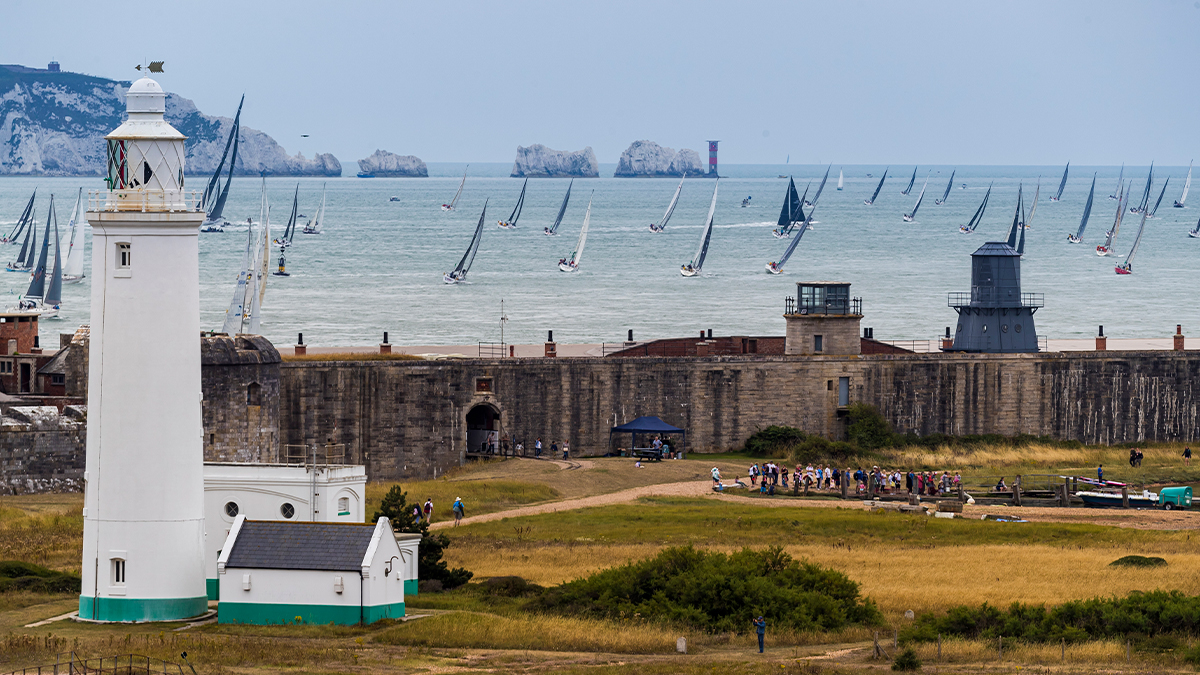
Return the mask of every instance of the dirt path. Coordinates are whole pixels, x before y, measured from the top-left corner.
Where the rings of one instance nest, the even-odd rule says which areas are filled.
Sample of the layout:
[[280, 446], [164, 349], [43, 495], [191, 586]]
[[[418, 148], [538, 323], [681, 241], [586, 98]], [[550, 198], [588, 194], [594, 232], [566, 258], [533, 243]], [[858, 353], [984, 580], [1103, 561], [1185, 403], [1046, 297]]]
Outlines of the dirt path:
[[[488, 522], [510, 517], [518, 517], [630, 502], [648, 496], [696, 497], [771, 508], [866, 508], [861, 500], [823, 500], [780, 498], [760, 498], [728, 493], [713, 494], [709, 480], [657, 484], [632, 488], [610, 493], [541, 504], [464, 518], [462, 524]], [[1138, 510], [1044, 507], [1016, 507], [969, 505], [964, 507], [963, 517], [980, 518], [986, 514], [1004, 515], [1036, 522], [1080, 523], [1141, 529], [1180, 530], [1200, 528], [1200, 513], [1180, 511]], [[559, 460], [551, 460], [563, 470], [589, 467]], [[454, 526], [450, 520], [432, 524], [431, 529], [441, 529]], [[932, 509], [935, 504], [926, 504]], [[577, 464], [590, 464], [584, 461]]]

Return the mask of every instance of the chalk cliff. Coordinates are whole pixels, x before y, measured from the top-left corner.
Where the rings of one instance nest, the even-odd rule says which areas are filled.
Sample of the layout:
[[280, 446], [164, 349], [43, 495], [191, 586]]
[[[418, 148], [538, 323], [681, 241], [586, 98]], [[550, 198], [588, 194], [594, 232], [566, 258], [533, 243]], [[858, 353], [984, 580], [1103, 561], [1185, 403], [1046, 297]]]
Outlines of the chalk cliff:
[[706, 174], [698, 152], [685, 148], [677, 152], [673, 149], [661, 146], [652, 141], [640, 140], [632, 143], [621, 155], [614, 177], [661, 177], [702, 176]]
[[591, 147], [587, 147], [580, 151], [557, 151], [540, 144], [535, 144], [528, 147], [518, 147], [516, 159], [511, 173], [511, 177], [598, 177], [598, 163]]
[[[122, 123], [125, 110], [124, 96], [129, 83], [79, 74], [0, 65], [0, 175], [102, 175], [105, 165], [105, 145], [103, 137]], [[242, 124], [236, 173], [253, 176], [263, 171], [273, 175], [340, 176], [341, 164], [332, 154], [318, 154], [310, 160], [299, 153], [290, 156], [271, 136]], [[233, 119], [202, 114], [191, 100], [168, 93], [165, 119], [187, 136], [187, 170], [189, 175], [211, 174], [219, 160]], [[230, 99], [230, 112], [236, 110], [236, 99]]]
[[419, 158], [411, 155], [398, 155], [380, 149], [370, 156], [366, 158], [358, 160], [359, 171], [363, 174], [368, 174], [375, 177], [428, 177], [427, 164]]

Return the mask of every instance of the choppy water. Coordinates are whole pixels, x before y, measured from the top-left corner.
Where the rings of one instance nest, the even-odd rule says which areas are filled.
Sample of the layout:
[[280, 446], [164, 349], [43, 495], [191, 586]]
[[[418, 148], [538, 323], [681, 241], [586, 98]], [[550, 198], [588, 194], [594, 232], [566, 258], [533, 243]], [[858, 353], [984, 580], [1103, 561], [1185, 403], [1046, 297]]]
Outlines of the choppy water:
[[[325, 234], [318, 236], [297, 235], [288, 255], [289, 278], [270, 277], [262, 331], [278, 344], [290, 344], [301, 330], [311, 345], [360, 345], [377, 343], [386, 329], [396, 344], [463, 344], [499, 340], [501, 300], [509, 320], [504, 335], [509, 343], [541, 342], [552, 329], [558, 342], [619, 342], [631, 328], [638, 339], [685, 335], [711, 328], [715, 334], [782, 334], [784, 300], [801, 280], [843, 280], [864, 300], [865, 322], [880, 339], [928, 339], [955, 322], [945, 293], [969, 289], [969, 254], [986, 240], [1002, 240], [1012, 219], [1018, 182], [1027, 184], [1027, 199], [1041, 174], [1042, 193], [1023, 259], [1023, 290], [1045, 293], [1045, 308], [1036, 314], [1039, 334], [1061, 339], [1093, 336], [1099, 323], [1113, 337], [1165, 337], [1178, 322], [1197, 332], [1195, 298], [1200, 241], [1186, 236], [1200, 215], [1200, 193], [1187, 210], [1170, 207], [1180, 192], [1187, 167], [1157, 167], [1153, 200], [1167, 175], [1172, 179], [1157, 218], [1150, 220], [1131, 276], [1114, 275], [1116, 260], [1093, 254], [1114, 217], [1117, 167], [1074, 167], [1061, 203], [1048, 201], [1061, 175], [1061, 167], [960, 167], [947, 204], [936, 206], [952, 167], [921, 167], [911, 196], [900, 195], [913, 167], [895, 166], [874, 206], [864, 206], [884, 166], [845, 166], [845, 191], [835, 191], [837, 165], [818, 204], [815, 229], [807, 233], [783, 276], [766, 275], [764, 264], [777, 258], [789, 242], [771, 237], [787, 182], [776, 175], [791, 172], [801, 192], [811, 178], [814, 192], [825, 167], [724, 166], [712, 242], [702, 278], [682, 278], [677, 271], [694, 253], [714, 185], [710, 179], [688, 180], [667, 231], [652, 235], [646, 227], [661, 216], [678, 181], [670, 179], [577, 179], [560, 237], [544, 237], [541, 229], [553, 221], [568, 180], [532, 179], [517, 231], [500, 230], [494, 223], [511, 212], [522, 182], [508, 177], [509, 164], [473, 164], [458, 210], [446, 214], [438, 206], [453, 196], [463, 165], [433, 165], [428, 179], [300, 179], [301, 214], [315, 213], [322, 183], [329, 184]], [[246, 241], [245, 227], [200, 237], [201, 325], [220, 329]], [[0, 177], [0, 230], [12, 226], [34, 186], [39, 186], [38, 219], [43, 224], [48, 193], [55, 192], [60, 224], [65, 224], [77, 188], [100, 189], [100, 179]], [[61, 320], [43, 322], [44, 340], [89, 320], [89, 285], [66, 286]], [[485, 198], [490, 198], [483, 242], [466, 284], [445, 286], [440, 275], [454, 266], [468, 244]], [[225, 214], [233, 221], [258, 215], [259, 181], [237, 178]], [[589, 197], [594, 200], [587, 250], [578, 273], [560, 273], [555, 262], [572, 251]], [[283, 230], [297, 178], [267, 180], [275, 230]], [[1093, 172], [1098, 172], [1097, 197], [1083, 246], [1067, 244], [1065, 235], [1076, 230]], [[993, 180], [995, 185], [986, 216], [976, 235], [959, 234]], [[0, 290], [14, 300], [27, 286], [27, 275], [2, 273]], [[916, 223], [904, 224], [927, 170], [934, 171]], [[1127, 213], [1116, 247], [1123, 253], [1131, 245], [1139, 220]], [[1136, 196], [1142, 193], [1147, 167], [1125, 167]], [[3, 261], [16, 258], [17, 246], [0, 247]], [[739, 207], [748, 194], [753, 206]]]

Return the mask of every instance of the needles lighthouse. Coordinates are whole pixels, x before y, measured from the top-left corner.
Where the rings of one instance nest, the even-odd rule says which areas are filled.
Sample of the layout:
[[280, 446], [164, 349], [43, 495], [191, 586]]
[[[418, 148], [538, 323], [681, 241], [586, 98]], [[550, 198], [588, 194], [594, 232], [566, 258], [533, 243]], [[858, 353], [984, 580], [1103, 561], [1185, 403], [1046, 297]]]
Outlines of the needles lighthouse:
[[156, 81], [144, 77], [133, 83], [126, 95], [128, 120], [107, 137], [107, 190], [90, 194], [88, 219], [93, 229], [93, 258], [83, 554], [80, 618], [108, 621], [144, 621], [177, 619], [200, 615], [206, 610], [198, 272], [198, 229], [205, 215], [197, 209], [194, 194], [184, 192], [184, 136], [164, 120], [165, 93]]

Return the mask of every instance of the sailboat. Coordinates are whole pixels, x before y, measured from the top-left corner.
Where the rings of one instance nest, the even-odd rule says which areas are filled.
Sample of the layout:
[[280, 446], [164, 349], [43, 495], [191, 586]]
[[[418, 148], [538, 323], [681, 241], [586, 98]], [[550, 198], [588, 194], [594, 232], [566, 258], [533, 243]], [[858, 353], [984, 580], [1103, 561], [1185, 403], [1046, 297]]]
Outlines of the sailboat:
[[885, 180], [887, 176], [888, 166], [885, 171], [872, 196], [869, 200], [865, 200], [864, 203], [866, 205], [872, 205], [880, 192]]
[[[244, 101], [244, 94], [241, 100], [221, 159], [213, 175], [202, 194], [201, 209], [205, 211], [206, 217], [201, 226], [200, 232], [224, 232], [224, 226], [227, 224], [223, 216], [223, 209], [227, 200], [237, 159], [237, 153], [240, 134], [240, 115]], [[226, 179], [222, 187], [221, 176], [227, 157], [229, 161]]]
[[[248, 314], [248, 324], [247, 333], [254, 335], [261, 335], [261, 312], [265, 296], [270, 255], [269, 216], [269, 206], [262, 220], [261, 232], [257, 238], [256, 255], [248, 287], [250, 291], [250, 308]], [[284, 266], [283, 252], [281, 248], [280, 259], [280, 268]]]
[[70, 221], [67, 228], [66, 240], [67, 252], [62, 270], [62, 283], [78, 283], [84, 279], [85, 234], [84, 207], [82, 200], [82, 188], [80, 188]]
[[16, 224], [9, 234], [0, 239], [0, 243], [15, 243], [24, 231], [25, 228], [34, 222], [34, 206], [36, 195], [36, 187], [26, 206]]
[[323, 185], [321, 202], [315, 216], [306, 223], [302, 231], [303, 234], [322, 234], [322, 226], [324, 218], [324, 214], [326, 201], [325, 192], [325, 183]]
[[1161, 189], [1160, 194], [1155, 203], [1154, 207], [1149, 210], [1149, 218], [1152, 219], [1155, 217], [1158, 208], [1163, 198], [1166, 189], [1169, 184], [1170, 177], [1168, 176], [1167, 180], [1164, 182], [1162, 190]]
[[774, 275], [782, 274], [785, 265], [794, 252], [803, 236], [804, 232], [808, 230], [815, 212], [815, 207], [809, 214], [803, 226], [799, 228], [796, 235], [789, 244], [781, 258], [777, 261], [767, 263], [765, 267], [767, 272]]
[[915, 182], [915, 178], [918, 167], [914, 167], [914, 171], [910, 179], [910, 183], [906, 187], [901, 193], [902, 195], [906, 195], [910, 194], [912, 188]]
[[[253, 222], [248, 220], [247, 242], [232, 299], [226, 313], [221, 332], [231, 336], [244, 333], [245, 324], [250, 315], [253, 302], [253, 294], [258, 285], [258, 247], [255, 242]], [[263, 176], [260, 203], [260, 238], [265, 237], [269, 242], [269, 205]]]
[[454, 270], [443, 275], [443, 281], [447, 284], [456, 284], [464, 281], [471, 266], [480, 244], [483, 231], [483, 227], [486, 216], [487, 200], [485, 200], [485, 204], [482, 211], [474, 234], [466, 252]]
[[577, 270], [585, 247], [590, 219], [590, 210], [593, 198], [589, 197], [589, 203], [585, 212], [583, 223], [575, 249], [569, 258], [560, 259], [558, 266], [561, 272], [573, 272]]
[[284, 233], [273, 241], [274, 244], [279, 246], [283, 249], [290, 247], [295, 234], [295, 230], [298, 217], [298, 184], [297, 184], [294, 195], [293, 207], [287, 224]]
[[1104, 244], [1096, 246], [1096, 254], [1099, 256], [1109, 256], [1114, 255], [1112, 248], [1113, 243], [1118, 233], [1123, 216], [1126, 199], [1125, 188], [1123, 187], [1118, 190], [1118, 204], [1114, 224], [1106, 234], [1106, 239]]
[[1135, 213], [1139, 213], [1147, 207], [1148, 205], [1153, 182], [1153, 161], [1152, 163], [1148, 175], [1142, 198], [1138, 206], [1131, 208], [1131, 212]]
[[1034, 197], [1027, 217], [1022, 224], [1023, 229], [1031, 229], [1033, 220], [1035, 216], [1040, 194], [1040, 175]]
[[1196, 238], [1200, 238], [1200, 220], [1198, 220], [1197, 225], [1193, 229], [1189, 231], [1189, 237]]
[[1190, 188], [1192, 169], [1192, 162], [1189, 162], [1189, 170], [1186, 177], [1182, 193], [1179, 199], [1174, 202], [1173, 207], [1176, 208], [1185, 208], [1185, 202]]
[[991, 183], [979, 207], [969, 222], [965, 225], [960, 227], [960, 232], [966, 234], [973, 233], [980, 223], [990, 197], [992, 187]]
[[844, 185], [844, 177], [843, 170], [839, 168], [839, 174], [837, 186], [837, 191], [843, 191]]
[[683, 277], [695, 277], [701, 275], [703, 265], [710, 244], [718, 189], [718, 185], [714, 181], [714, 191], [711, 203], [701, 235], [700, 243], [697, 252], [688, 264], [681, 266], [680, 272]]
[[[57, 317], [61, 300], [61, 266], [62, 262], [56, 216], [54, 212], [54, 198], [51, 194], [50, 212], [48, 216], [41, 249], [36, 266], [32, 270], [29, 287], [15, 309], [24, 312], [36, 312], [43, 317]], [[50, 285], [47, 289], [47, 268], [49, 252], [51, 220], [54, 224], [55, 257]]]
[[945, 189], [942, 199], [935, 200], [935, 205], [940, 205], [945, 203], [952, 188], [956, 171], [956, 170], [952, 170], [952, 174]]
[[450, 202], [441, 205], [441, 209], [444, 211], [453, 211], [462, 193], [465, 183], [465, 179], [467, 175], [467, 169], [469, 169], [469, 163], [465, 169], [464, 167], [464, 173], [458, 189]]
[[1069, 169], [1069, 161], [1066, 166], [1056, 194], [1055, 196], [1051, 197], [1049, 201], [1054, 202], [1059, 202], [1067, 181]]
[[[789, 177], [789, 185], [777, 224], [777, 228], [773, 229], [772, 234], [777, 238], [788, 238], [796, 223], [805, 221], [802, 206], [805, 197], [799, 195], [795, 188], [793, 180]], [[808, 187], [803, 196], [807, 195]]]
[[928, 183], [928, 175], [919, 194], [918, 199], [911, 213], [906, 214], [902, 217], [904, 222], [913, 222], [923, 199], [923, 196]]
[[1023, 199], [1023, 184], [1019, 184], [1018, 193], [1018, 200], [1013, 221], [1006, 239], [1007, 244], [1011, 247], [1015, 247], [1017, 243], [1019, 230], [1022, 238], [1025, 236], [1021, 226], [1021, 222], [1024, 210]]
[[1125, 261], [1114, 268], [1117, 275], [1128, 275], [1132, 273], [1132, 262], [1140, 243], [1144, 230], [1148, 213], [1143, 209], [1139, 229], [1129, 253], [1125, 256]]
[[1109, 195], [1109, 199], [1117, 200], [1121, 197], [1119, 194], [1123, 186], [1123, 170], [1124, 166], [1122, 162], [1117, 185], [1114, 189], [1114, 193]]
[[804, 201], [805, 206], [812, 207], [816, 204], [820, 197], [828, 178], [831, 167], [831, 164], [827, 169], [818, 188], [818, 190], [812, 201]]
[[503, 229], [515, 229], [523, 207], [528, 179], [526, 178], [516, 204], [508, 220], [502, 220], [498, 221], [498, 226]]
[[[36, 224], [31, 220], [30, 224], [25, 229], [25, 236], [23, 242], [21, 251], [16, 261], [9, 263], [6, 267], [6, 271], [15, 272], [26, 272], [31, 271], [33, 264], [34, 252], [36, 248]], [[51, 195], [51, 206], [47, 216], [47, 226], [49, 223], [53, 209], [53, 195]]]
[[557, 230], [561, 223], [570, 198], [571, 191], [573, 184], [573, 178], [572, 178], [560, 207], [559, 211], [554, 222], [551, 226], [544, 228], [544, 234], [548, 236], [557, 236]]
[[663, 216], [658, 223], [650, 223], [649, 230], [655, 233], [662, 232], [671, 217], [679, 199], [684, 179], [682, 178]]
[[1073, 234], [1068, 234], [1067, 239], [1069, 243], [1080, 243], [1088, 222], [1093, 204], [1096, 175], [1094, 174], [1093, 180], [1085, 206], [1079, 227], [1077, 233]]

